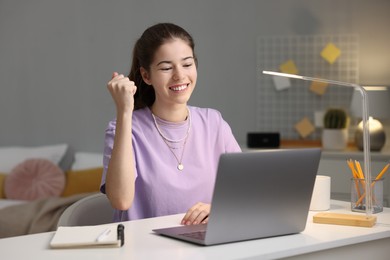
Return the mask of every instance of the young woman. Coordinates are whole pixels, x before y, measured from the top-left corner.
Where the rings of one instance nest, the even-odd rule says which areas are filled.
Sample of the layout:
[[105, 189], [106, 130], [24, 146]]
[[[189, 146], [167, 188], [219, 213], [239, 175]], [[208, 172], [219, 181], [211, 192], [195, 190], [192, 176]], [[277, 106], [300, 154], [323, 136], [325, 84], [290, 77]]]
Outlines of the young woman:
[[160, 23], [147, 29], [134, 46], [132, 66], [129, 75], [125, 76], [114, 72], [107, 86], [116, 105], [116, 119], [110, 122], [105, 134], [104, 169], [101, 191], [107, 195], [112, 205], [116, 210], [115, 221], [131, 220], [180, 213], [186, 213], [182, 221], [184, 225], [207, 223], [218, 161], [221, 153], [241, 151], [228, 124], [224, 121], [219, 112], [213, 109], [200, 108], [187, 105], [197, 81], [197, 61], [194, 51], [194, 42], [189, 33], [179, 26], [168, 23]]

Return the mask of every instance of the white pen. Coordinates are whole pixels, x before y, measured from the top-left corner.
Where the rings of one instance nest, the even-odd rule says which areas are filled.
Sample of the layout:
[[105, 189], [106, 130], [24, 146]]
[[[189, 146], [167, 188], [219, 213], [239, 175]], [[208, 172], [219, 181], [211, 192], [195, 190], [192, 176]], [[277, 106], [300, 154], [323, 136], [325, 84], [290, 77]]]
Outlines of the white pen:
[[108, 234], [109, 235], [111, 231], [112, 230], [108, 228], [102, 232], [97, 238], [96, 241], [100, 242], [107, 238]]

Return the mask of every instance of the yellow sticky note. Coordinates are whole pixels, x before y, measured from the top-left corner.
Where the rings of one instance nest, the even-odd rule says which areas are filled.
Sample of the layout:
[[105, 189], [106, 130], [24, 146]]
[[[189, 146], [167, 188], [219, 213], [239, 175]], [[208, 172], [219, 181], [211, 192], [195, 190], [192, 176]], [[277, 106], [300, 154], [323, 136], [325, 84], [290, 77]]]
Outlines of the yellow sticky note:
[[280, 65], [280, 71], [284, 73], [294, 74], [298, 74], [298, 70], [293, 60], [289, 60], [284, 63]]
[[297, 123], [295, 124], [295, 128], [302, 138], [305, 138], [313, 132], [314, 132], [315, 128], [313, 124], [311, 122], [307, 117], [305, 117]]
[[318, 95], [323, 95], [325, 93], [328, 86], [328, 83], [322, 82], [313, 81], [310, 86], [310, 90]]
[[332, 43], [328, 43], [322, 51], [321, 54], [322, 57], [331, 64], [333, 64], [340, 55], [341, 54], [341, 50], [338, 48]]

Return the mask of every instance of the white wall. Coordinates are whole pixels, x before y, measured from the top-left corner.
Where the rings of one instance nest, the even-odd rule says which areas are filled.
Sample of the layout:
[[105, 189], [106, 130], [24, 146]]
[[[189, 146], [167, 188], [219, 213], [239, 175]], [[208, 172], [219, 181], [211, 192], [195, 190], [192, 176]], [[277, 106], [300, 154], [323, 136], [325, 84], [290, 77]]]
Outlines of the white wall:
[[390, 0], [333, 0], [323, 1], [301, 0], [212, 0], [185, 1], [181, 0], [150, 1], [123, 0], [119, 1], [69, 0], [65, 1], [55, 0], [1, 0], [0, 8], [0, 145], [38, 145], [65, 142], [69, 143], [77, 150], [101, 152], [103, 145], [104, 131], [107, 123], [115, 114], [113, 103], [105, 87], [113, 70], [128, 73], [132, 45], [146, 27], [158, 22], [174, 22], [189, 30], [196, 40], [196, 49], [199, 60], [198, 87], [191, 100], [191, 105], [218, 108], [230, 124], [239, 142], [245, 144], [246, 132], [255, 130], [256, 49], [256, 37], [261, 35], [341, 33], [357, 33], [361, 34], [360, 69], [361, 82], [367, 84], [390, 84], [390, 58], [388, 54], [390, 15]]

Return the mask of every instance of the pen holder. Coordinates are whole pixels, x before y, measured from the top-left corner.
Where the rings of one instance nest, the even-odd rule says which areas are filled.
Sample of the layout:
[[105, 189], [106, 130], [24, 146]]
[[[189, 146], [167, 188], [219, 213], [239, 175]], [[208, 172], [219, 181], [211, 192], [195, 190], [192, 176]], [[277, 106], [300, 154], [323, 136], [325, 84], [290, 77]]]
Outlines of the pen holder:
[[[355, 212], [362, 212], [362, 213], [366, 212], [366, 184], [365, 179], [353, 178], [351, 180], [351, 210]], [[383, 183], [384, 179], [382, 178], [377, 180], [372, 180], [371, 185], [372, 212], [373, 213], [378, 213], [383, 211]]]

